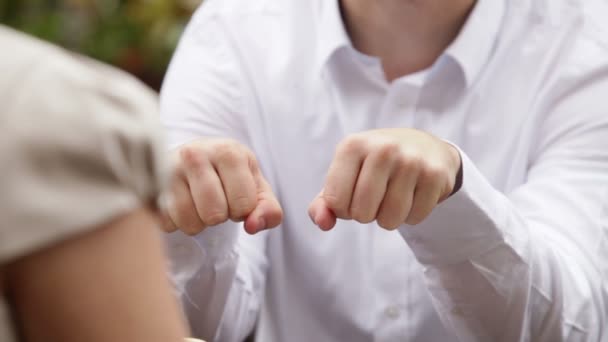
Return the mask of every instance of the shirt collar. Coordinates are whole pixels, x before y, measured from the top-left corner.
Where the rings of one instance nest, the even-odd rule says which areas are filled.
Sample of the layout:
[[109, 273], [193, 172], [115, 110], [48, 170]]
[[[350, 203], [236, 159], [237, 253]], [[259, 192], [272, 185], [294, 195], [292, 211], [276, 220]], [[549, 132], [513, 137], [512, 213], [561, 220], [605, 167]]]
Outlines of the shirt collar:
[[[502, 18], [505, 11], [505, 0], [477, 0], [477, 3], [458, 36], [446, 50], [443, 56], [450, 56], [460, 67], [464, 75], [467, 85], [471, 84], [477, 77], [491, 55], [502, 23]], [[319, 21], [317, 41], [318, 41], [317, 62], [319, 69], [323, 68], [334, 53], [342, 47], [353, 47], [345, 27], [341, 13], [339, 0], [318, 0]]]
[[342, 47], [352, 47], [351, 41], [345, 27], [341, 12], [339, 0], [319, 0], [317, 9], [319, 14], [319, 24], [317, 34], [318, 49], [317, 54], [317, 65], [319, 70], [323, 68], [334, 53]]
[[470, 15], [458, 36], [446, 50], [443, 56], [451, 57], [461, 68], [465, 78], [467, 85], [471, 85], [476, 79], [493, 53], [502, 23], [503, 16], [505, 11], [505, 0], [478, 0]]

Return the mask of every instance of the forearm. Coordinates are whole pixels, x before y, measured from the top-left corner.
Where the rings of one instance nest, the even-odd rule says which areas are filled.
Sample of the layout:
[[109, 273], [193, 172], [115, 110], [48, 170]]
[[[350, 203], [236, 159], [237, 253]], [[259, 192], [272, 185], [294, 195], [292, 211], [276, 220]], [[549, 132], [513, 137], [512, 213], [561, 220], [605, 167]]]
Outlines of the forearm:
[[0, 265], [0, 298], [4, 296], [5, 288], [5, 273], [4, 266], [2, 265]]
[[[601, 191], [592, 181], [589, 186], [574, 186], [582, 176], [589, 180], [589, 175], [572, 172], [559, 171], [554, 174], [564, 178], [550, 180], [552, 175], [546, 174], [507, 197], [493, 188], [465, 156], [465, 180], [462, 191], [439, 206], [427, 220], [419, 226], [402, 228], [401, 232], [420, 262], [425, 265], [428, 285], [444, 324], [451, 329], [464, 341], [494, 340], [499, 341], [549, 341], [572, 340], [598, 340], [603, 332], [601, 323], [606, 319], [606, 295], [598, 265], [602, 261], [597, 258], [591, 241], [599, 237], [598, 217], [594, 215], [600, 205]], [[559, 191], [565, 191], [568, 195], [553, 193], [554, 183], [564, 184]]]
[[7, 267], [7, 292], [11, 299], [22, 334], [27, 341], [99, 341], [178, 341], [187, 335], [185, 326], [177, 304], [171, 295], [170, 285], [165, 278], [164, 258], [158, 232], [154, 229], [157, 223], [149, 210], [139, 210], [93, 231], [19, 260]]
[[458, 264], [427, 267], [425, 274], [430, 293], [434, 299], [437, 310], [446, 326], [454, 331], [462, 341], [598, 341], [602, 333], [602, 323], [606, 317], [605, 295], [602, 288], [602, 279], [595, 266], [573, 248], [556, 244], [545, 236], [539, 235], [529, 237], [528, 244], [521, 255], [506, 243]]

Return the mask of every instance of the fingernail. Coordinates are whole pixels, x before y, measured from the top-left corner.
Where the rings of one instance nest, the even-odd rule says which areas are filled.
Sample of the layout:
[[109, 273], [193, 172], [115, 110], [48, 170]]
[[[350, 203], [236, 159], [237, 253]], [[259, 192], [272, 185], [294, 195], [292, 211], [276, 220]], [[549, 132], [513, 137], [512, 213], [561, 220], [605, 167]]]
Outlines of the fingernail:
[[266, 222], [264, 218], [262, 217], [261, 216], [258, 220], [258, 226], [257, 231], [260, 231], [266, 229]]
[[318, 212], [317, 213], [314, 218], [313, 223], [314, 221], [315, 225], [319, 226], [319, 223], [317, 222], [320, 222], [321, 216], [320, 218], [321, 214], [322, 213]]

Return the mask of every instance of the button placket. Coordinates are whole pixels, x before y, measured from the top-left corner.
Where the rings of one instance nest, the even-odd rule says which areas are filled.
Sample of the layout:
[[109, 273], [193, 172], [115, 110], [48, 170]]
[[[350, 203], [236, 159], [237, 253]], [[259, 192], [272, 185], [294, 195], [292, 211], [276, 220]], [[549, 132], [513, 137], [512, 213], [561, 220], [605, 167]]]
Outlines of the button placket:
[[419, 94], [419, 89], [416, 87], [406, 83], [395, 83], [389, 88], [386, 99], [383, 104], [382, 109], [382, 118], [379, 127], [412, 127], [414, 122], [414, 116]]

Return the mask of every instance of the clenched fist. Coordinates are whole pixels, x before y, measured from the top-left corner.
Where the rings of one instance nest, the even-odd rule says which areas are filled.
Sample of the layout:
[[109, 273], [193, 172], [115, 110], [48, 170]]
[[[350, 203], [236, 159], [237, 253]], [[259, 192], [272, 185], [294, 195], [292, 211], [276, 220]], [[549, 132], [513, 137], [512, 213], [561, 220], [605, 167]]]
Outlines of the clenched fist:
[[436, 205], [448, 197], [453, 191], [457, 174], [461, 163], [459, 153], [453, 146], [429, 134], [417, 130], [400, 128], [374, 130], [352, 135], [339, 144], [329, 170], [324, 188], [309, 206], [309, 214], [314, 223], [324, 230], [328, 230], [334, 227], [337, 218], [367, 223], [375, 221], [383, 228], [391, 230], [398, 228], [403, 223], [418, 224], [428, 216]]
[[169, 232], [179, 229], [188, 234], [193, 235], [199, 233], [207, 227], [217, 225], [228, 221], [244, 221], [246, 231], [251, 234], [279, 225], [282, 219], [282, 210], [270, 186], [261, 173], [256, 158], [248, 148], [235, 141], [223, 139], [203, 139], [183, 146], [176, 151], [177, 164], [176, 173], [172, 183], [171, 195], [169, 196], [164, 220], [163, 229]]

